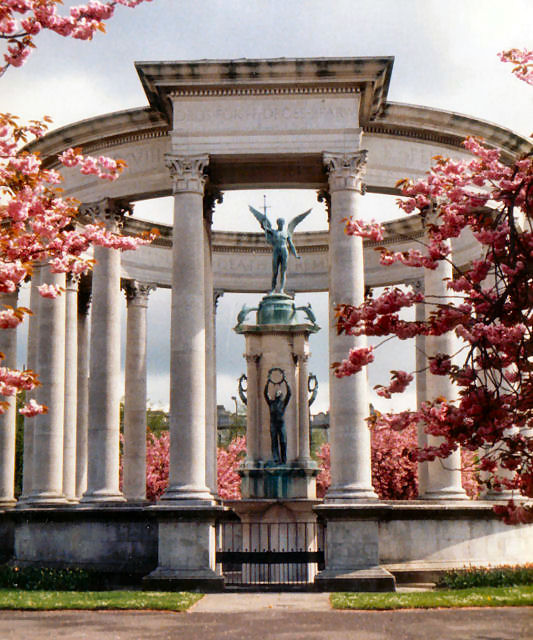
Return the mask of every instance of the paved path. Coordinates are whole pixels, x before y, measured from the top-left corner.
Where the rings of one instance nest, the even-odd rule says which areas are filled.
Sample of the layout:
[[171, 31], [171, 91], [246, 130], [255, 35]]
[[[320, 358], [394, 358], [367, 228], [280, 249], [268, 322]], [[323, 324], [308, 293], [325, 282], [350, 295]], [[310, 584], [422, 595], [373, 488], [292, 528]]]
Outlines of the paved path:
[[531, 640], [533, 636], [533, 607], [438, 610], [411, 610], [382, 612], [332, 611], [322, 594], [225, 594], [208, 596], [187, 613], [115, 611], [16, 612], [0, 611], [0, 640], [9, 640], [268, 640]]
[[194, 605], [190, 612], [199, 613], [234, 613], [257, 612], [269, 610], [301, 612], [306, 611], [331, 611], [331, 606], [329, 600], [329, 594], [325, 593], [250, 593], [246, 594], [234, 593], [212, 594], [207, 595]]

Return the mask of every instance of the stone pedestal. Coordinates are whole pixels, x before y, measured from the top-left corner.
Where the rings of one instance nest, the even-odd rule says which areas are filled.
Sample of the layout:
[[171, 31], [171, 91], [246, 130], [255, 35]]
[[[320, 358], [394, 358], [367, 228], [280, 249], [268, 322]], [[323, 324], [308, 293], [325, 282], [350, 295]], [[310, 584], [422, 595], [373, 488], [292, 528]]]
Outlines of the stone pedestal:
[[222, 575], [216, 573], [216, 519], [224, 510], [220, 507], [212, 507], [193, 506], [186, 508], [170, 508], [160, 507], [155, 509], [159, 529], [158, 546], [158, 567], [143, 579], [143, 587], [148, 590], [155, 589], [170, 591], [198, 590], [204, 592], [223, 590], [224, 582]]
[[367, 509], [348, 505], [321, 505], [315, 509], [318, 515], [326, 521], [325, 569], [316, 575], [315, 582], [320, 591], [361, 591], [376, 592], [395, 591], [395, 579], [391, 573], [379, 565], [379, 524], [381, 512], [370, 502]]
[[[233, 522], [222, 523], [220, 533], [220, 545], [222, 549], [237, 552], [270, 552], [274, 554], [289, 552], [316, 552], [324, 550], [323, 527], [319, 524], [313, 509], [320, 501], [316, 500], [298, 499], [292, 500], [245, 499], [225, 503], [241, 519], [237, 525]], [[308, 563], [298, 564], [287, 561], [267, 565], [247, 564], [242, 565], [243, 582], [251, 582], [264, 585], [288, 582], [297, 578], [299, 582], [306, 582], [312, 584], [317, 572], [317, 563], [313, 561]]]
[[[239, 323], [234, 330], [246, 337], [247, 381], [247, 433], [248, 451], [246, 461], [239, 472], [242, 478], [241, 491], [243, 498], [314, 499], [316, 495], [316, 476], [319, 470], [309, 455], [309, 409], [307, 395], [307, 361], [309, 354], [308, 338], [310, 334], [319, 330], [309, 307], [297, 308], [291, 296], [281, 293], [266, 295], [255, 310], [244, 308], [239, 315]], [[272, 368], [278, 368], [284, 372], [291, 396], [283, 416], [287, 436], [286, 461], [281, 463], [273, 459], [270, 429], [270, 410], [263, 394]], [[246, 316], [256, 310], [256, 323], [249, 323]], [[287, 389], [281, 384], [280, 389], [284, 395]], [[270, 385], [270, 394], [274, 394], [274, 385]]]

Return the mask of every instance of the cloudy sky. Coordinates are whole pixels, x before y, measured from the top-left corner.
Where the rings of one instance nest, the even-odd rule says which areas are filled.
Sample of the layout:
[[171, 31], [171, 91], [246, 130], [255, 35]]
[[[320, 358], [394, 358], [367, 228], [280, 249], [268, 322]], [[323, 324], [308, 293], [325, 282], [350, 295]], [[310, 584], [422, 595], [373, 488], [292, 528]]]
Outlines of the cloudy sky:
[[[527, 136], [533, 128], [531, 117], [533, 102], [532, 90], [511, 76], [509, 66], [499, 63], [496, 53], [507, 48], [531, 46], [532, 0], [369, 0], [154, 0], [133, 10], [119, 8], [107, 28], [107, 35], [97, 35], [91, 43], [70, 41], [48, 33], [37, 37], [38, 49], [22, 69], [10, 69], [2, 79], [1, 110], [19, 114], [24, 118], [38, 118], [47, 113], [60, 126], [108, 112], [146, 105], [146, 100], [133, 65], [133, 61], [285, 57], [358, 56], [395, 56], [394, 67], [388, 97], [390, 101], [411, 103], [463, 113], [502, 125]], [[228, 294], [220, 301], [217, 319], [219, 401], [231, 408], [236, 379], [244, 369], [242, 339], [232, 334], [231, 327], [244, 298]], [[154, 405], [168, 402], [168, 330], [167, 315], [169, 291], [159, 291], [152, 295], [149, 313], [151, 331], [149, 341], [149, 397]], [[246, 203], [261, 205], [263, 192], [226, 194], [225, 202], [215, 214], [216, 229], [253, 230], [256, 223], [246, 211]], [[267, 194], [273, 215], [291, 215], [313, 206], [306, 229], [324, 228], [325, 218], [312, 192], [276, 192]], [[315, 408], [327, 409], [327, 334], [324, 293], [301, 297], [303, 304], [311, 300], [324, 330], [313, 339], [311, 368], [318, 374], [323, 389]], [[383, 196], [366, 196], [365, 215], [385, 219], [398, 216], [393, 203]], [[388, 350], [370, 374], [371, 384], [376, 384], [399, 356], [409, 365], [408, 349]], [[168, 199], [136, 206], [136, 216], [169, 220], [171, 209]], [[65, 7], [80, 3], [66, 1]]]

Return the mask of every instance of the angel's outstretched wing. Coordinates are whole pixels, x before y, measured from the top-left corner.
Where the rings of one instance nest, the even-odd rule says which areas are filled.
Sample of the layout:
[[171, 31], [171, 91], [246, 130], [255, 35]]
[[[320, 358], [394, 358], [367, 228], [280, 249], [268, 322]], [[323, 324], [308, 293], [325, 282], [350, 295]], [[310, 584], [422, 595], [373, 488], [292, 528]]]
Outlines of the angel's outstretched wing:
[[258, 221], [260, 223], [261, 227], [264, 231], [271, 231], [272, 229], [271, 223], [265, 214], [263, 214], [249, 205], [249, 209], [254, 216]]
[[303, 221], [312, 210], [311, 208], [303, 213], [296, 216], [288, 223], [288, 234], [291, 238], [295, 228], [299, 223]]

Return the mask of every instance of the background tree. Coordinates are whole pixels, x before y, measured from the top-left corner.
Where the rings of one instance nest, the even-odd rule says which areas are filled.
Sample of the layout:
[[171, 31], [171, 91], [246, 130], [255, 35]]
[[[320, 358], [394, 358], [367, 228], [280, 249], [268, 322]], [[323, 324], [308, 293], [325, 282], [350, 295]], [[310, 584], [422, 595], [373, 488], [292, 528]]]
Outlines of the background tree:
[[[26, 143], [44, 135], [51, 120], [47, 117], [21, 125], [15, 115], [0, 114], [0, 293], [12, 293], [27, 277], [31, 277], [35, 262], [48, 263], [54, 272], [85, 273], [93, 264], [87, 253], [92, 244], [123, 250], [135, 248], [150, 239], [123, 237], [106, 231], [103, 225], [91, 224], [81, 227], [75, 221], [79, 203], [73, 199], [62, 198], [58, 186], [62, 180], [59, 171], [43, 169], [39, 155], [28, 150]], [[20, 68], [35, 45], [36, 36], [45, 28], [62, 36], [85, 40], [91, 39], [96, 30], [105, 31], [104, 22], [111, 17], [117, 4], [134, 7], [144, 0], [116, 0], [108, 2], [91, 1], [87, 4], [71, 8], [67, 15], [58, 14], [59, 0], [0, 0], [0, 40], [5, 44], [4, 63], [0, 68], [0, 77], [11, 66]], [[80, 149], [67, 149], [57, 158], [64, 167], [78, 167], [83, 174], [96, 176], [105, 180], [115, 180], [125, 167], [125, 163], [102, 156], [95, 158], [83, 155]], [[37, 383], [36, 373], [30, 370], [20, 371], [0, 366], [0, 395], [10, 396], [19, 391], [32, 389]], [[14, 328], [32, 311], [23, 307], [15, 308], [4, 305], [0, 312], [0, 328]], [[32, 400], [19, 409], [21, 414], [30, 417], [47, 410]], [[42, 296], [54, 298], [61, 293], [59, 287], [43, 283], [38, 289]], [[1, 411], [6, 405], [5, 400], [0, 406]]]
[[[401, 431], [421, 422], [427, 434], [439, 437], [441, 444], [418, 449], [410, 454], [412, 460], [422, 461], [446, 458], [459, 447], [478, 456], [478, 469], [485, 472], [484, 483], [491, 489], [511, 489], [526, 498], [533, 498], [533, 340], [533, 233], [533, 156], [531, 152], [509, 165], [500, 160], [500, 152], [475, 138], [468, 138], [463, 144], [473, 158], [461, 162], [438, 156], [425, 179], [416, 182], [401, 180], [398, 184], [405, 198], [397, 202], [406, 213], [418, 213], [424, 222], [427, 240], [423, 249], [394, 253], [381, 247], [381, 264], [385, 266], [399, 262], [409, 267], [434, 270], [443, 264], [451, 265], [454, 275], [446, 283], [448, 295], [438, 299], [430, 295], [389, 288], [380, 296], [357, 307], [342, 304], [337, 310], [337, 331], [354, 335], [393, 336], [403, 340], [417, 336], [440, 336], [453, 331], [462, 342], [456, 353], [437, 353], [428, 358], [429, 375], [450, 377], [457, 389], [457, 399], [440, 397], [428, 399], [417, 411], [383, 414], [372, 420], [375, 426]], [[453, 261], [450, 240], [470, 231], [479, 243], [479, 257], [462, 270]], [[373, 360], [373, 347], [352, 350], [344, 361], [335, 365], [335, 374], [340, 377], [356, 373]], [[514, 49], [499, 55], [502, 59], [513, 63], [515, 76], [533, 85], [532, 52]], [[507, 505], [494, 508], [508, 522], [533, 522], [533, 507], [511, 501]], [[350, 219], [346, 225], [346, 233], [380, 240], [384, 236], [381, 225]], [[393, 371], [389, 386], [379, 386], [378, 393], [385, 397], [404, 391], [414, 376], [404, 371]], [[399, 312], [415, 304], [430, 305], [431, 311], [424, 322], [405, 321]]]

